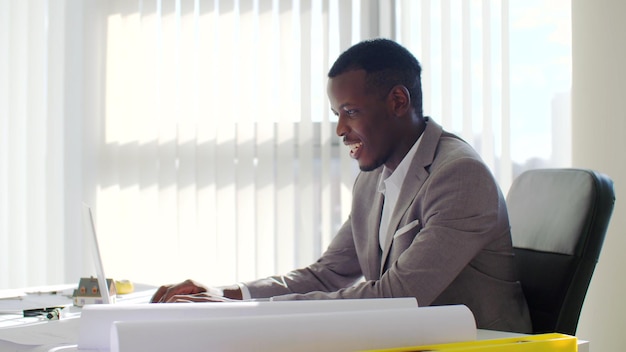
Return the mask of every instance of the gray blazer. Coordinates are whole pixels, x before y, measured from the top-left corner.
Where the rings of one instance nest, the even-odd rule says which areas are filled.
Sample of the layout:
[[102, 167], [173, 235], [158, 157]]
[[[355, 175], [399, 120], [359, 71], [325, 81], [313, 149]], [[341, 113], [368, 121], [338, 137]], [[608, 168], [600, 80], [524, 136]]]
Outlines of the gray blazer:
[[378, 235], [382, 203], [382, 197], [377, 188], [382, 167], [370, 172], [361, 172], [355, 181], [351, 214], [320, 259], [307, 267], [286, 274], [245, 283], [253, 298], [271, 297], [275, 300], [395, 297], [416, 297], [420, 306], [452, 304], [465, 304], [473, 312], [479, 328], [530, 333], [531, 327], [527, 304], [515, 271], [508, 217], [504, 198], [490, 171], [471, 147], [459, 138], [446, 132], [435, 121], [429, 120], [416, 154], [412, 162], [390, 221], [386, 247], [381, 252]]

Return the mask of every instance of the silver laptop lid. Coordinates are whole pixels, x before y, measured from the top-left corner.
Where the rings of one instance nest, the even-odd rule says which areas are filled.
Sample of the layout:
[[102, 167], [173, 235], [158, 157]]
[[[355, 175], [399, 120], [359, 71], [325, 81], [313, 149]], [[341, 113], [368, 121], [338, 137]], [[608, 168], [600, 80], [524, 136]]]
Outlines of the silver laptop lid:
[[91, 242], [91, 246], [93, 254], [95, 267], [99, 290], [101, 294], [103, 304], [108, 304], [112, 303], [104, 271], [100, 253], [93, 214], [91, 208], [87, 204], [83, 203], [83, 225], [85, 233], [85, 237], [88, 242]]

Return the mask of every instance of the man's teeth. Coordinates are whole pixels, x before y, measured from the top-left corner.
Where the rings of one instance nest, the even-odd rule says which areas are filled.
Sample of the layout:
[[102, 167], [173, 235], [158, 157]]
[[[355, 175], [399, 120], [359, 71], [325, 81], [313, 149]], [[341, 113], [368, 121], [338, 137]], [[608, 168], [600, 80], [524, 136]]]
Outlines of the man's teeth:
[[364, 144], [360, 142], [359, 143], [355, 143], [348, 146], [350, 149], [351, 153], [354, 153]]

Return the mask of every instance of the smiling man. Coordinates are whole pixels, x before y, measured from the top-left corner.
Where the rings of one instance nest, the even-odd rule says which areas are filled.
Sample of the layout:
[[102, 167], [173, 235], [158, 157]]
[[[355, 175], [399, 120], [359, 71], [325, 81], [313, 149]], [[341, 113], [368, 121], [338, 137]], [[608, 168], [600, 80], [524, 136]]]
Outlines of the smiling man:
[[351, 214], [321, 257], [313, 264], [286, 274], [238, 284], [231, 287], [210, 288], [190, 280], [176, 285], [161, 286], [153, 298], [153, 302], [196, 301], [217, 301], [252, 298], [270, 298], [274, 300], [374, 298], [379, 297], [415, 297], [420, 306], [452, 304], [464, 304], [472, 310], [479, 328], [530, 333], [531, 327], [527, 304], [516, 276], [507, 211], [503, 196], [489, 169], [471, 147], [457, 136], [443, 131], [442, 127], [422, 113], [421, 68], [415, 57], [406, 49], [391, 40], [377, 39], [356, 44], [339, 57], [329, 72], [328, 94], [332, 111], [338, 116], [337, 132], [362, 171], [354, 182]]

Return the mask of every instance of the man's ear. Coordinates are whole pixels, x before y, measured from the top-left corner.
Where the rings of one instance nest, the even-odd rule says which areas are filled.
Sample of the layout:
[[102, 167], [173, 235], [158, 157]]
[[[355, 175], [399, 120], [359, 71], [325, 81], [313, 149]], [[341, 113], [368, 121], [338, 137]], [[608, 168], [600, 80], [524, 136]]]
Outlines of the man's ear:
[[403, 85], [395, 85], [389, 93], [388, 98], [389, 103], [392, 110], [397, 116], [401, 116], [407, 114], [411, 108], [411, 99], [410, 94], [407, 88]]

